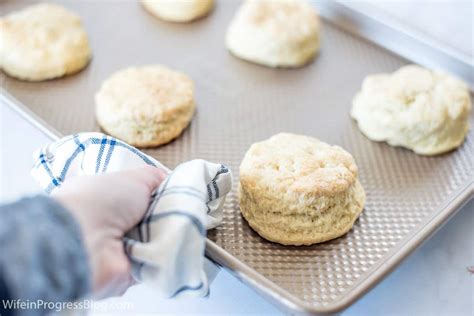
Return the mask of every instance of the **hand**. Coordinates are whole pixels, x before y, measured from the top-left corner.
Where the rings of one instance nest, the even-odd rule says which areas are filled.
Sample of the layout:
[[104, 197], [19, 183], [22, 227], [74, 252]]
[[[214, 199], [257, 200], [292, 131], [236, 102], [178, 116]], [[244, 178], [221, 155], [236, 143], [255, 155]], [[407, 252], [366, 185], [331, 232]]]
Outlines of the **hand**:
[[144, 215], [150, 202], [150, 195], [166, 176], [165, 172], [157, 168], [148, 166], [134, 170], [97, 175], [77, 177], [69, 179], [53, 192], [52, 196], [70, 211], [81, 227], [92, 271], [93, 294], [97, 297], [102, 297], [121, 294], [131, 285], [132, 280], [130, 275], [131, 265], [124, 251], [122, 239], [125, 233], [137, 225]]

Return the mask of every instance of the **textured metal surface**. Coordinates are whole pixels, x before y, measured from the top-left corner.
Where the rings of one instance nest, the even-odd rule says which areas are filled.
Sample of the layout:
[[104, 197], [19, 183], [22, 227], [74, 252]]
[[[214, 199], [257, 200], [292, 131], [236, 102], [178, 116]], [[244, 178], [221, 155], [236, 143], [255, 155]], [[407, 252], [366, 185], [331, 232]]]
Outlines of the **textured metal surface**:
[[[81, 73], [67, 78], [39, 83], [21, 82], [1, 74], [2, 86], [37, 115], [63, 134], [98, 130], [94, 117], [94, 95], [103, 80], [113, 72], [126, 66], [153, 63], [161, 63], [189, 74], [195, 80], [198, 111], [190, 126], [179, 139], [163, 147], [146, 151], [170, 167], [188, 159], [201, 158], [224, 163], [232, 168], [237, 185], [239, 164], [250, 144], [282, 131], [311, 135], [331, 144], [338, 144], [353, 154], [359, 167], [361, 181], [367, 193], [367, 203], [364, 212], [348, 234], [333, 241], [308, 247], [286, 247], [265, 241], [252, 231], [241, 217], [235, 191], [227, 199], [223, 224], [209, 233], [209, 254], [233, 271], [237, 276], [266, 296], [290, 309], [314, 312], [333, 311], [346, 306], [369, 288], [445, 220], [472, 191], [474, 146], [473, 131], [469, 134], [466, 142], [457, 151], [436, 157], [421, 157], [407, 150], [369, 141], [360, 133], [348, 114], [354, 93], [359, 89], [363, 77], [370, 73], [396, 70], [407, 61], [324, 22], [322, 51], [313, 63], [301, 69], [287, 70], [269, 69], [238, 60], [224, 49], [224, 33], [238, 3], [234, 1], [221, 1], [209, 17], [191, 24], [172, 24], [158, 21], [133, 2], [70, 2], [64, 3], [80, 14], [89, 33], [94, 56], [90, 65]], [[22, 6], [26, 2], [5, 0], [0, 6], [2, 13]]]

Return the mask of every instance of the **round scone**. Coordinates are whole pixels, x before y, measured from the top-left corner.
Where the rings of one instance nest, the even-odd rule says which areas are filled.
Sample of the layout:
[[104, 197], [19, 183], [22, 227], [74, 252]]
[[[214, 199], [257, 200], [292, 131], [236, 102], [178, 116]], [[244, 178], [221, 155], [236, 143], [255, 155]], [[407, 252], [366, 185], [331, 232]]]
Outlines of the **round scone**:
[[19, 79], [31, 81], [41, 81], [75, 73], [84, 68], [90, 60], [91, 53], [87, 36], [80, 19], [77, 15], [56, 4], [38, 4], [10, 14], [0, 19], [0, 68], [10, 75]]
[[269, 1], [247, 0], [239, 9], [229, 27], [226, 36], [226, 46], [232, 54], [245, 60], [272, 67], [299, 67], [311, 61], [319, 49], [319, 19], [315, 9], [303, 0], [279, 0]]
[[308, 245], [322, 242], [339, 237], [349, 231], [363, 209], [365, 202], [365, 193], [357, 177], [357, 167], [351, 155], [339, 147], [330, 145], [310, 137], [292, 134], [280, 133], [267, 140], [253, 144], [245, 155], [240, 167], [240, 180], [239, 195], [241, 212], [252, 228], [265, 239], [285, 245]]
[[163, 20], [174, 22], [189, 22], [200, 18], [208, 14], [214, 6], [214, 0], [141, 0], [141, 2], [147, 11], [159, 18]]
[[469, 130], [469, 115], [471, 108], [471, 102], [468, 87], [461, 81], [451, 76], [441, 72], [428, 70], [416, 65], [409, 65], [403, 67], [391, 74], [379, 74], [367, 76], [363, 82], [361, 91], [354, 97], [351, 115], [357, 121], [359, 129], [370, 139], [376, 141], [385, 141], [394, 146], [401, 146], [423, 155], [435, 155], [449, 151], [461, 145]]
[[159, 65], [148, 65], [146, 66], [126, 68], [114, 74], [104, 82], [95, 97], [96, 105], [96, 117], [99, 124], [107, 133], [132, 145], [140, 147], [149, 147], [161, 145], [169, 142], [181, 134], [191, 120], [195, 109], [193, 81], [186, 75]]

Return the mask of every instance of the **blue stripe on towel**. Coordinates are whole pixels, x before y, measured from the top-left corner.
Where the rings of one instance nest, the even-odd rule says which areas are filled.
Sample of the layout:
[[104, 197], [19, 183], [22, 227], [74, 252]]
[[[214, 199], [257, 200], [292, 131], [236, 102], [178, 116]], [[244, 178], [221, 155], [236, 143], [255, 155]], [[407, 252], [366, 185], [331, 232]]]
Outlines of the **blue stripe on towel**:
[[41, 153], [39, 157], [40, 164], [43, 166], [45, 170], [52, 180], [55, 178], [52, 173], [51, 169], [50, 169], [48, 164], [46, 162], [45, 157], [43, 153]]
[[59, 179], [55, 177], [54, 176], [47, 162], [46, 161], [44, 153], [43, 154], [43, 150], [39, 157], [40, 163], [43, 167], [47, 173], [51, 180], [51, 182], [46, 189], [46, 192], [49, 193], [56, 187], [60, 185], [61, 181], [60, 177]]
[[207, 189], [208, 197], [208, 201], [212, 201], [212, 195], [213, 197], [212, 190], [212, 189], [210, 185], [208, 183], [206, 187]]
[[76, 133], [73, 137], [74, 142], [77, 144], [79, 149], [83, 151], [84, 151], [86, 147], [79, 141], [79, 135], [77, 134]]
[[97, 174], [99, 171], [100, 166], [102, 158], [102, 156], [104, 152], [105, 146], [107, 143], [107, 138], [104, 134], [104, 137], [102, 138], [98, 154], [97, 158], [96, 163], [95, 173]]
[[[215, 197], [214, 199], [220, 198], [218, 197], [220, 196], [219, 189], [216, 182], [219, 176], [220, 175], [229, 172], [229, 171], [225, 166], [221, 164], [220, 171], [219, 169], [215, 176], [210, 182], [212, 184], [213, 189], [214, 187]], [[209, 200], [212, 200], [212, 191], [209, 184], [208, 183], [208, 188]]]
[[88, 144], [88, 142], [81, 143], [78, 138], [78, 135], [75, 135], [74, 138], [75, 143], [79, 146], [67, 160], [61, 172], [60, 177], [61, 179], [65, 179], [65, 177], [68, 171], [71, 164], [76, 157], [80, 152], [85, 150], [85, 149]]
[[[101, 145], [103, 140], [95, 137], [92, 137], [88, 139], [81, 143], [76, 136], [74, 139], [78, 146], [71, 156], [67, 160], [63, 169], [61, 172], [60, 179], [64, 179], [68, 171], [71, 164], [80, 152], [85, 150], [85, 148], [92, 144], [97, 145]], [[146, 163], [156, 167], [156, 164], [152, 161], [145, 155], [140, 152], [136, 149], [125, 143], [119, 141], [115, 141], [107, 140], [106, 142], [110, 144], [115, 143], [111, 146], [119, 146], [127, 149], [142, 159]]]
[[112, 155], [112, 153], [115, 147], [116, 143], [116, 141], [114, 140], [110, 140], [110, 146], [106, 156], [104, 164], [102, 169], [102, 173], [106, 172], [109, 163]]
[[215, 194], [215, 198], [216, 200], [219, 196], [219, 189], [215, 180], [213, 180], [212, 183], [214, 188]]
[[[158, 203], [158, 199], [154, 198], [151, 201], [146, 214], [146, 217], [149, 217], [153, 212], [155, 208], [157, 203]], [[147, 220], [147, 225], [145, 225], [147, 235], [146, 238], [146, 242], [149, 242], [150, 240], [150, 226], [148, 221]], [[153, 191], [156, 192], [156, 191], [157, 190]], [[155, 195], [156, 197], [156, 194]]]
[[[156, 167], [156, 164], [145, 155], [135, 148], [121, 141], [117, 140], [115, 144], [117, 146], [119, 146], [127, 149], [139, 157], [146, 163], [148, 164]], [[89, 138], [91, 144], [100, 144], [101, 139], [94, 137]], [[110, 143], [110, 139], [108, 142]]]

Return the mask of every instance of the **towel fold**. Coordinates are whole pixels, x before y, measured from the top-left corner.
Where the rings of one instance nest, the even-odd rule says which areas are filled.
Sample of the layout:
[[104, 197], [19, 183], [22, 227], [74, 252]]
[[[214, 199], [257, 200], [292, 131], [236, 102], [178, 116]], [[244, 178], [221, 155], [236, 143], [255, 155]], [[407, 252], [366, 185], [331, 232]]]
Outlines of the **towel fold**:
[[205, 261], [204, 257], [206, 230], [216, 227], [221, 221], [223, 204], [227, 193], [231, 190], [232, 180], [231, 172], [226, 166], [201, 160], [194, 160], [182, 163], [172, 171], [153, 158], [125, 143], [112, 137], [99, 133], [81, 133], [65, 137], [42, 148], [34, 153], [34, 165], [31, 174], [46, 192], [50, 193], [70, 177], [97, 174], [136, 168], [148, 164], [165, 170], [168, 174], [166, 178], [151, 196], [150, 206], [141, 222], [124, 238], [125, 250], [131, 260], [135, 279], [153, 284], [161, 297], [204, 296], [208, 294], [209, 286], [204, 267]]

